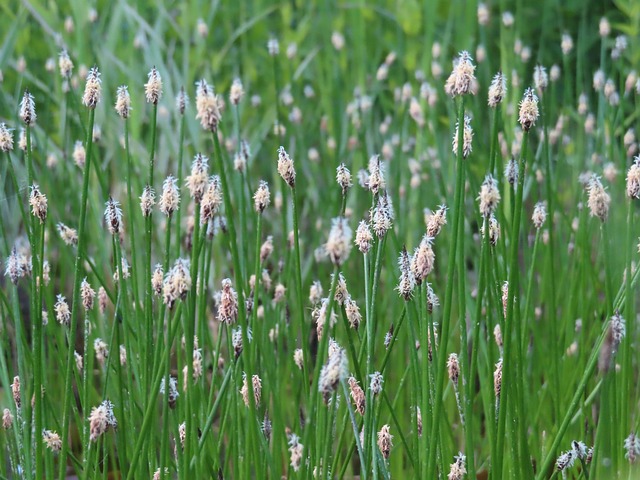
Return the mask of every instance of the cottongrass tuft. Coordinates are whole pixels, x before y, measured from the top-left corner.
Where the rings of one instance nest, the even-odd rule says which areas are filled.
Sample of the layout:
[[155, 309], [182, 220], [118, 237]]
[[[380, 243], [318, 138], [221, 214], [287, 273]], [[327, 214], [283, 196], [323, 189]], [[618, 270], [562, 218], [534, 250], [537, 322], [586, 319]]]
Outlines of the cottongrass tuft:
[[92, 67], [89, 71], [86, 78], [86, 83], [82, 101], [83, 104], [90, 109], [95, 109], [97, 105], [101, 100], [102, 92], [100, 73], [97, 67]]

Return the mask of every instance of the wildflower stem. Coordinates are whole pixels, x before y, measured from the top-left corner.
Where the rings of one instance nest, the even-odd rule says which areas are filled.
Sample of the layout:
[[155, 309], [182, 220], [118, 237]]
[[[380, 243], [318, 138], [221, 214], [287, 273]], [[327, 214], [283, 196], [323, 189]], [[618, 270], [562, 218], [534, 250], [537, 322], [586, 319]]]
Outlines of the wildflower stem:
[[133, 201], [134, 197], [132, 190], [133, 168], [130, 150], [129, 135], [129, 121], [127, 117], [124, 120], [124, 137], [126, 161], [127, 161], [126, 178], [128, 202], [128, 214], [130, 226], [129, 228], [130, 232], [132, 263], [132, 289], [137, 310], [139, 307], [138, 280], [138, 274], [137, 269], [138, 263], [137, 258], [138, 254], [137, 243], [136, 226]]
[[435, 394], [434, 400], [433, 427], [430, 433], [426, 474], [426, 478], [435, 478], [437, 444], [439, 437], [439, 431], [444, 403], [442, 398], [444, 383], [444, 378], [446, 374], [446, 354], [451, 324], [452, 299], [454, 287], [454, 275], [458, 248], [460, 217], [462, 213], [464, 190], [463, 146], [464, 142], [463, 134], [464, 130], [464, 97], [460, 97], [458, 112], [458, 148], [456, 162], [456, 182], [454, 202], [453, 236], [449, 253], [447, 272], [447, 281], [441, 331], [439, 353], [437, 359]]
[[297, 189], [293, 185], [292, 190], [293, 218], [294, 248], [295, 262], [295, 274], [297, 297], [299, 312], [299, 320], [300, 340], [302, 341], [308, 337], [307, 333], [303, 327], [307, 324], [304, 320], [304, 307], [302, 285], [302, 279], [301, 258], [299, 236], [299, 223], [298, 202]]
[[71, 384], [74, 359], [74, 350], [73, 346], [76, 336], [78, 322], [77, 318], [79, 290], [81, 278], [82, 259], [85, 254], [85, 247], [87, 240], [87, 232], [85, 231], [88, 193], [91, 161], [92, 157], [92, 134], [95, 116], [95, 109], [89, 109], [89, 124], [86, 137], [86, 159], [83, 174], [83, 183], [80, 207], [80, 216], [78, 232], [78, 241], [74, 273], [74, 279], [69, 337], [70, 341], [68, 347], [65, 375], [64, 401], [62, 412], [63, 421], [62, 426], [62, 445], [59, 462], [59, 480], [64, 480], [65, 476], [68, 447], [71, 399], [74, 394]]
[[[177, 181], [178, 189], [181, 189], [183, 185], [183, 164], [184, 148], [185, 126], [185, 118], [182, 114], [180, 122], [178, 161]], [[176, 214], [176, 236], [175, 240], [176, 258], [180, 257], [181, 237], [181, 208], [178, 208]]]
[[34, 441], [35, 439], [35, 466], [36, 478], [41, 479], [43, 476], [43, 445], [42, 440], [43, 420], [42, 369], [43, 364], [42, 359], [42, 302], [44, 285], [43, 272], [44, 258], [45, 222], [42, 222], [39, 229], [38, 253], [34, 267], [35, 284], [37, 288], [37, 299], [35, 303], [36, 310], [32, 313], [33, 334], [34, 397], [35, 423]]

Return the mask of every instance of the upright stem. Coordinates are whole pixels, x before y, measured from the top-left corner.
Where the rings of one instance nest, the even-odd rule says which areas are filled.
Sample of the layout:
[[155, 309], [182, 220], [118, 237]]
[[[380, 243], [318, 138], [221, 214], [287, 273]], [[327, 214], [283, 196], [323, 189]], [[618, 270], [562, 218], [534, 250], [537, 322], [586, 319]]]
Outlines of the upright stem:
[[426, 478], [431, 479], [435, 477], [437, 445], [442, 413], [444, 406], [442, 396], [446, 371], [447, 347], [451, 322], [452, 301], [454, 285], [454, 280], [458, 243], [460, 219], [463, 204], [464, 188], [463, 147], [464, 140], [463, 136], [464, 128], [464, 97], [460, 97], [458, 113], [458, 149], [456, 163], [456, 182], [454, 206], [453, 236], [449, 253], [447, 272], [447, 281], [442, 321], [441, 342], [437, 359], [437, 370], [434, 403], [434, 420], [432, 432], [430, 432]]
[[301, 266], [301, 258], [299, 240], [299, 223], [298, 202], [296, 186], [292, 187], [293, 219], [294, 245], [296, 284], [297, 297], [299, 312], [299, 320], [300, 340], [303, 341], [306, 337], [304, 327], [306, 324], [304, 320], [304, 309], [302, 285]]
[[85, 252], [87, 237], [85, 233], [89, 178], [92, 155], [92, 135], [95, 116], [95, 109], [89, 109], [89, 123], [86, 138], [86, 159], [83, 174], [83, 183], [80, 207], [80, 218], [78, 232], [78, 243], [75, 263], [71, 315], [71, 322], [69, 336], [70, 341], [67, 354], [67, 362], [65, 372], [65, 379], [64, 400], [62, 414], [63, 418], [62, 429], [62, 446], [59, 463], [59, 480], [64, 480], [66, 471], [66, 464], [68, 451], [71, 398], [74, 394], [71, 384], [75, 350], [73, 344], [76, 338], [77, 326], [77, 316], [79, 291], [81, 278], [82, 258]]
[[33, 359], [34, 371], [34, 389], [35, 429], [34, 433], [36, 461], [36, 478], [39, 479], [43, 478], [43, 449], [42, 440], [43, 418], [42, 401], [43, 399], [41, 390], [42, 383], [42, 301], [44, 284], [43, 275], [45, 222], [40, 225], [39, 234], [37, 263], [35, 266], [36, 270], [35, 274], [36, 276], [37, 298], [35, 306], [36, 309], [32, 316], [33, 328], [34, 333], [32, 342], [34, 355]]

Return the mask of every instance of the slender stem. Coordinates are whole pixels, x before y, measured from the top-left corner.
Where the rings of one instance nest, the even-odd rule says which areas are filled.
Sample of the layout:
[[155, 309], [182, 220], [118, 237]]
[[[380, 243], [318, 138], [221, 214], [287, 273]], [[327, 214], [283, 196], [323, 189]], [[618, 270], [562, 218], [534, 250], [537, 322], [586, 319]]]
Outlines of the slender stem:
[[39, 234], [37, 263], [34, 267], [35, 271], [37, 292], [36, 309], [32, 316], [33, 330], [33, 343], [34, 389], [35, 429], [34, 436], [35, 444], [36, 478], [40, 480], [43, 476], [43, 447], [42, 440], [43, 418], [42, 372], [42, 301], [44, 285], [43, 274], [45, 225], [43, 221], [39, 229]]
[[79, 290], [81, 278], [82, 259], [85, 254], [87, 235], [85, 231], [86, 222], [87, 202], [92, 154], [92, 136], [95, 114], [95, 109], [89, 109], [89, 125], [86, 138], [86, 159], [83, 174], [83, 183], [80, 207], [80, 218], [78, 232], [78, 241], [74, 273], [74, 280], [69, 337], [70, 341], [67, 354], [67, 362], [65, 372], [65, 379], [64, 400], [62, 412], [63, 420], [62, 429], [62, 447], [59, 462], [59, 480], [64, 480], [66, 472], [66, 464], [68, 451], [71, 398], [74, 394], [71, 384], [74, 359], [74, 353], [73, 342], [75, 341], [78, 323], [77, 318]]

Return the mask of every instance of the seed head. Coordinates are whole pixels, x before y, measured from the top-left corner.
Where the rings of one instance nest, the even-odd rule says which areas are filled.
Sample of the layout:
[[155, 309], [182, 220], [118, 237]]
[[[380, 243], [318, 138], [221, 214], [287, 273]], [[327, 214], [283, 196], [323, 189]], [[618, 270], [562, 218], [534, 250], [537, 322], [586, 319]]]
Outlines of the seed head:
[[381, 238], [392, 228], [394, 216], [393, 206], [391, 202], [391, 199], [387, 193], [378, 196], [377, 204], [373, 212], [372, 221], [373, 230], [378, 237]]
[[363, 390], [355, 377], [351, 376], [348, 380], [350, 391], [350, 395], [352, 399], [355, 406], [356, 410], [360, 415], [364, 416], [365, 410], [365, 394]]
[[631, 433], [628, 437], [625, 438], [623, 446], [626, 452], [624, 457], [628, 460], [630, 464], [634, 464], [640, 457], [640, 438], [635, 433]]
[[107, 408], [102, 404], [97, 407], [93, 408], [89, 417], [90, 427], [90, 440], [93, 442], [97, 441], [99, 437], [105, 433], [108, 427], [107, 420]]
[[346, 218], [342, 217], [337, 217], [332, 220], [332, 226], [326, 243], [325, 244], [325, 249], [331, 260], [334, 265], [339, 266], [343, 264], [348, 257], [352, 247], [351, 241], [352, 239], [352, 231]]
[[54, 307], [56, 318], [59, 323], [64, 326], [69, 326], [71, 317], [71, 312], [64, 296], [57, 294], [57, 301]]
[[96, 338], [94, 341], [94, 349], [96, 358], [101, 366], [104, 366], [104, 364], [109, 355], [108, 345], [100, 338]]
[[147, 217], [151, 214], [153, 207], [155, 204], [155, 193], [152, 187], [148, 185], [146, 185], [143, 190], [143, 192], [140, 198], [140, 206], [142, 213], [143, 217]]
[[640, 199], [640, 156], [636, 156], [633, 163], [629, 169], [626, 178], [627, 184], [626, 188], [627, 196], [632, 199]]
[[467, 472], [466, 469], [466, 457], [460, 451], [457, 456], [454, 457], [454, 462], [450, 466], [450, 471], [447, 478], [449, 480], [463, 480], [463, 479]]
[[545, 67], [541, 65], [537, 65], [534, 69], [533, 79], [534, 81], [534, 85], [536, 89], [540, 94], [547, 88], [549, 80]]
[[2, 419], [2, 423], [3, 429], [8, 430], [12, 428], [14, 418], [9, 408], [5, 408], [3, 411]]
[[480, 203], [479, 208], [481, 214], [485, 217], [490, 217], [495, 211], [501, 198], [498, 188], [497, 181], [493, 178], [491, 174], [488, 174], [483, 182], [478, 199]]
[[34, 184], [30, 187], [31, 191], [29, 201], [31, 208], [32, 213], [35, 217], [39, 219], [41, 224], [45, 221], [47, 215], [48, 205], [47, 198], [44, 194], [40, 192], [38, 184]]
[[277, 39], [278, 38], [272, 37], [267, 41], [267, 46], [268, 52], [270, 56], [277, 56], [279, 53], [279, 43]]
[[446, 218], [446, 213], [447, 209], [446, 205], [440, 205], [436, 211], [434, 212], [427, 208], [424, 209], [424, 218], [427, 232], [427, 236], [434, 238], [439, 234], [443, 227], [447, 223]]
[[227, 278], [222, 281], [222, 289], [220, 301], [218, 309], [218, 320], [223, 323], [232, 324], [236, 322], [238, 314], [238, 300], [236, 291], [233, 289], [231, 280]]
[[336, 178], [338, 185], [341, 187], [343, 195], [346, 195], [347, 190], [352, 186], [351, 178], [351, 174], [344, 164], [344, 162], [337, 167], [337, 171]]
[[99, 309], [102, 314], [104, 314], [106, 310], [108, 301], [108, 296], [103, 286], [100, 286], [98, 292], [98, 299]]
[[115, 107], [116, 112], [121, 118], [126, 119], [130, 116], [131, 108], [131, 101], [127, 85], [123, 85], [117, 88], [117, 93]]
[[316, 280], [312, 284], [310, 288], [309, 300], [312, 305], [316, 305], [321, 301], [323, 293], [323, 289], [320, 281]]
[[391, 449], [393, 445], [392, 442], [393, 437], [390, 433], [390, 426], [385, 424], [377, 434], [377, 444], [380, 451], [384, 458], [387, 459], [389, 458]]
[[411, 270], [418, 285], [421, 285], [429, 273], [433, 270], [435, 261], [435, 254], [432, 247], [433, 238], [425, 234], [422, 239], [418, 247], [415, 249], [414, 254], [411, 260]]
[[200, 204], [200, 224], [204, 225], [211, 221], [218, 212], [222, 204], [222, 191], [221, 182], [219, 176], [214, 175], [209, 178], [208, 184]]
[[164, 180], [162, 192], [159, 203], [159, 210], [169, 218], [178, 208], [180, 203], [180, 194], [176, 179], [171, 174]]
[[343, 348], [338, 347], [328, 358], [321, 370], [319, 380], [319, 391], [322, 395], [326, 405], [329, 401], [333, 393], [336, 389], [339, 382], [347, 376], [348, 366], [346, 354]]
[[610, 195], [605, 190], [599, 177], [595, 175], [592, 175], [587, 186], [588, 198], [588, 206], [590, 210], [590, 215], [597, 217], [603, 222], [607, 219], [611, 200]]
[[344, 303], [347, 319], [350, 325], [353, 329], [357, 330], [362, 320], [362, 316], [359, 308], [355, 300], [353, 300], [351, 296], [348, 296]]
[[499, 399], [500, 397], [502, 385], [502, 376], [503, 362], [502, 358], [495, 364], [494, 377], [494, 392], [496, 399]]
[[539, 116], [538, 103], [538, 97], [530, 87], [525, 92], [523, 98], [520, 103], [519, 116], [518, 120], [524, 131], [529, 131], [535, 124]]
[[359, 250], [364, 254], [368, 253], [372, 246], [373, 236], [367, 222], [362, 220], [357, 227], [355, 239], [354, 243], [358, 246]]
[[294, 352], [293, 359], [294, 357], [294, 362], [299, 369], [301, 370], [303, 369], [304, 361], [304, 357], [303, 350], [299, 348], [297, 348]]
[[60, 74], [63, 78], [68, 80], [71, 76], [72, 72], [74, 66], [66, 50], [62, 50], [59, 55], [58, 61], [58, 65]]
[[111, 198], [106, 202], [106, 206], [104, 214], [105, 221], [107, 225], [109, 232], [113, 235], [117, 235], [120, 233], [122, 226], [122, 213], [119, 202]]
[[184, 115], [184, 113], [188, 104], [189, 99], [183, 87], [182, 86], [176, 98], [176, 108], [178, 111], [180, 115]]
[[27, 90], [25, 90], [20, 106], [19, 115], [22, 121], [27, 125], [31, 125], [35, 123], [37, 118], [35, 107], [35, 103], [33, 95]]
[[84, 93], [82, 100], [83, 105], [91, 109], [95, 109], [97, 105], [101, 100], [101, 84], [100, 73], [97, 67], [92, 67], [89, 71], [86, 77], [86, 83]]
[[185, 300], [187, 293], [191, 288], [191, 278], [189, 268], [189, 261], [180, 258], [175, 261], [174, 265], [165, 276], [165, 277], [162, 289], [164, 303], [171, 309], [177, 299]]
[[148, 74], [148, 82], [144, 85], [145, 91], [146, 101], [155, 105], [157, 105], [160, 98], [162, 94], [162, 80], [160, 75], [158, 71], [154, 65]]
[[43, 442], [47, 448], [49, 448], [52, 452], [56, 453], [60, 451], [62, 447], [62, 441], [60, 437], [56, 432], [48, 430], [43, 430], [42, 435]]
[[507, 164], [505, 168], [505, 178], [507, 179], [508, 183], [515, 187], [518, 181], [519, 169], [517, 161], [512, 157]]
[[270, 192], [268, 182], [261, 180], [257, 189], [254, 195], [254, 207], [256, 211], [261, 214], [269, 206], [270, 202]]
[[56, 226], [59, 234], [64, 243], [69, 246], [73, 245], [77, 245], [78, 241], [78, 235], [76, 230], [71, 228], [60, 222]]
[[237, 106], [242, 99], [245, 93], [243, 87], [241, 80], [239, 78], [235, 78], [232, 83], [229, 96], [231, 103]]
[[[463, 141], [462, 150], [463, 158], [467, 158], [472, 151], [472, 147], [473, 131], [470, 125], [470, 116], [465, 115], [464, 119], [463, 136]], [[456, 122], [456, 127], [452, 143], [452, 150], [455, 156], [458, 154], [459, 122]]]
[[272, 253], [274, 248], [273, 241], [273, 236], [269, 235], [271, 236], [267, 236], [266, 240], [264, 242], [261, 246], [260, 251], [260, 260], [263, 264], [266, 260]]
[[294, 166], [293, 161], [289, 155], [281, 145], [278, 150], [278, 159], [277, 168], [278, 172], [283, 179], [291, 188], [295, 187], [295, 182], [296, 172]]
[[459, 384], [458, 383], [460, 372], [460, 367], [457, 353], [451, 353], [448, 358], [447, 363], [447, 369], [449, 378], [451, 382], [455, 385]]
[[87, 312], [93, 308], [94, 301], [96, 294], [95, 290], [91, 286], [85, 277], [81, 283], [80, 292], [81, 297], [83, 306]]
[[11, 390], [13, 399], [15, 404], [17, 408], [21, 408], [21, 385], [19, 376], [15, 376], [11, 385]]
[[561, 48], [563, 55], [567, 55], [573, 50], [573, 46], [574, 46], [572, 37], [567, 33], [565, 32], [562, 36], [561, 44]]
[[576, 453], [573, 449], [563, 453], [557, 458], [556, 462], [556, 466], [557, 470], [563, 472], [567, 469], [571, 468], [574, 464], [577, 457]]
[[14, 149], [14, 145], [13, 135], [11, 130], [7, 127], [5, 123], [0, 123], [0, 151], [4, 152], [8, 152]]
[[375, 155], [370, 158], [368, 165], [368, 171], [369, 175], [366, 183], [367, 187], [373, 194], [377, 194], [381, 190], [385, 189], [386, 185], [383, 166], [380, 161], [379, 155]]
[[299, 438], [296, 434], [291, 434], [288, 441], [290, 456], [290, 464], [294, 471], [294, 472], [298, 472], [302, 463], [303, 457], [303, 450], [304, 446], [299, 442]]
[[542, 201], [535, 204], [534, 209], [532, 216], [532, 221], [536, 229], [540, 229], [545, 222], [547, 214], [545, 205]]
[[475, 66], [473, 65], [471, 55], [466, 51], [461, 51], [456, 63], [454, 61], [454, 67], [452, 72], [446, 82], [445, 87], [445, 92], [449, 95], [453, 97], [460, 95], [464, 95], [472, 92], [472, 85], [475, 80]]
[[492, 108], [496, 108], [503, 100], [507, 92], [506, 79], [505, 75], [501, 72], [498, 72], [493, 78], [488, 91], [488, 105]]
[[190, 193], [196, 204], [199, 204], [204, 194], [208, 184], [208, 158], [201, 153], [196, 154], [192, 163], [191, 174], [186, 179], [186, 185], [190, 192]]
[[74, 143], [74, 149], [72, 155], [74, 162], [79, 168], [84, 169], [85, 164], [86, 160], [86, 153], [84, 145], [82, 141], [79, 140]]
[[383, 375], [377, 371], [369, 375], [370, 379], [370, 389], [373, 395], [379, 395], [382, 391], [384, 380]]
[[212, 87], [208, 85], [206, 81], [203, 79], [196, 83], [197, 87], [196, 94], [196, 111], [197, 109], [196, 119], [200, 120], [202, 128], [207, 131], [216, 132], [221, 119], [222, 101], [214, 92]]

